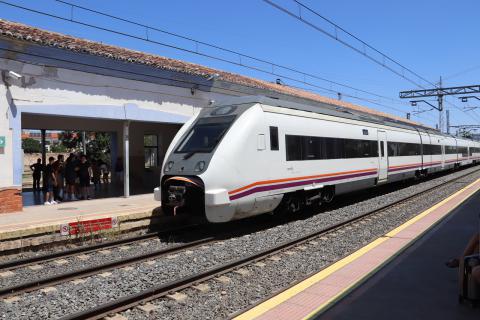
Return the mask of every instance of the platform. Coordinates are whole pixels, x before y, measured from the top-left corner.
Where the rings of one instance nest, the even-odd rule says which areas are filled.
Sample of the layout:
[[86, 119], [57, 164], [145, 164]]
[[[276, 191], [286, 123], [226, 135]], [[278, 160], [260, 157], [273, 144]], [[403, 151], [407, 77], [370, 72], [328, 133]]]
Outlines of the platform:
[[480, 197], [480, 179], [395, 229], [345, 258], [337, 262], [316, 274], [235, 318], [239, 320], [248, 319], [273, 319], [277, 320], [314, 319], [479, 319], [480, 309], [471, 309], [458, 303], [457, 269], [448, 269], [444, 264], [447, 260], [460, 254], [472, 234], [479, 229]]
[[[151, 222], [153, 216], [158, 217], [162, 215], [159, 209], [160, 203], [153, 199], [153, 194], [145, 194], [126, 198], [122, 197], [77, 201], [64, 202], [59, 204], [50, 206], [40, 205], [26, 207], [20, 212], [16, 212], [0, 214], [0, 250], [12, 249], [21, 246], [27, 246], [26, 238], [32, 238], [36, 236], [54, 236], [59, 239], [60, 226], [67, 223], [105, 218], [117, 218], [121, 229], [145, 226], [146, 228]], [[32, 242], [33, 246], [38, 243]]]

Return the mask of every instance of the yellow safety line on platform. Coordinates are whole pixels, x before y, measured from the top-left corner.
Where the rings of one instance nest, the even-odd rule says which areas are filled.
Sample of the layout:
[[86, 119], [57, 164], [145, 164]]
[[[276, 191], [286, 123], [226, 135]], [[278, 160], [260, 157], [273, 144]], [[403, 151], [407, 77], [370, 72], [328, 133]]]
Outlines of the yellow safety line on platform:
[[[406, 228], [429, 214], [433, 211], [461, 194], [476, 184], [480, 182], [480, 178], [435, 205], [414, 217], [403, 224], [346, 257], [340, 260], [319, 272], [273, 297], [256, 306], [242, 314], [234, 318], [234, 320], [239, 320], [254, 319], [258, 317], [311, 286], [317, 283], [365, 254], [397, 234]], [[371, 272], [349, 286], [307, 315], [304, 319], [308, 319], [317, 314], [323, 309], [331, 304], [344, 295], [358, 284], [362, 282], [375, 272]], [[475, 193], [476, 189], [449, 210], [451, 212]], [[410, 241], [410, 243], [432, 228], [437, 223], [434, 223], [423, 232]], [[382, 265], [386, 263], [409, 245], [407, 244], [388, 260], [384, 261]], [[439, 221], [443, 219], [448, 214], [445, 214]]]

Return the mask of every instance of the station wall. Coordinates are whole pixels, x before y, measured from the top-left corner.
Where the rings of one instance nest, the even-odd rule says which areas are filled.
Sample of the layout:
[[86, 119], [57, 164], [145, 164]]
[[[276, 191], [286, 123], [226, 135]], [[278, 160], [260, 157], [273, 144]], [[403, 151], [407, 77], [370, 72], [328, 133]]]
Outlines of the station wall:
[[[229, 96], [223, 93], [202, 91], [197, 89], [152, 83], [85, 72], [41, 64], [27, 63], [12, 59], [0, 58], [0, 69], [2, 76], [0, 83], [0, 136], [6, 137], [6, 147], [0, 150], [0, 203], [2, 203], [2, 194], [20, 193], [21, 189], [21, 182], [18, 171], [22, 168], [18, 145], [21, 141], [19, 135], [21, 128], [38, 129], [70, 129], [100, 131], [111, 131], [117, 133], [117, 151], [121, 154], [123, 150], [122, 135], [122, 121], [103, 120], [125, 112], [124, 105], [131, 104], [138, 106], [138, 112], [152, 112], [181, 117], [187, 119], [197, 113], [200, 109], [209, 105], [211, 100], [218, 100]], [[132, 121], [130, 129], [130, 176], [132, 180], [147, 182], [152, 176], [158, 177], [165, 152], [170, 142], [181, 124], [175, 124], [163, 122], [144, 122]], [[145, 173], [144, 163], [143, 136], [146, 132], [154, 132], [158, 134], [159, 140], [158, 166], [151, 169], [154, 175]], [[15, 211], [21, 202], [21, 193], [13, 206], [6, 208], [0, 208], [0, 212]], [[34, 109], [34, 114], [21, 113], [23, 105], [28, 105], [30, 112]], [[78, 117], [82, 112], [82, 107], [89, 108], [88, 115], [84, 117]], [[8, 75], [9, 70], [22, 76], [21, 80]], [[46, 106], [50, 107], [48, 114], [41, 114]], [[63, 107], [52, 113], [51, 109], [58, 105]], [[93, 117], [91, 111], [97, 105]]]

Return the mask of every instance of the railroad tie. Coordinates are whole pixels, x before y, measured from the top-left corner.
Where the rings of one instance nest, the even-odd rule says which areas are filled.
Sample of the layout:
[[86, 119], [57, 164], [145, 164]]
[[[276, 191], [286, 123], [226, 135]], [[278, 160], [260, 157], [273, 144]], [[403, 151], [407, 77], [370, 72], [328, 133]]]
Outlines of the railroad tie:
[[147, 304], [137, 306], [138, 309], [148, 314], [149, 314], [155, 310], [159, 308], [158, 307], [151, 303], [145, 303]]
[[231, 279], [228, 277], [223, 275], [221, 276], [220, 276], [216, 278], [215, 279], [220, 282], [224, 284], [227, 284], [231, 282]]
[[86, 280], [82, 279], [75, 279], [71, 281], [72, 284], [77, 285], [82, 284], [86, 282]]
[[5, 278], [10, 277], [15, 275], [15, 273], [9, 270], [7, 271], [1, 272], [0, 275], [1, 278]]
[[250, 274], [249, 270], [248, 270], [244, 268], [239, 268], [241, 269], [234, 270], [234, 273], [244, 276], [246, 276]]
[[106, 320], [128, 320], [127, 318], [119, 314], [114, 314], [116, 315], [113, 315], [105, 317]]
[[54, 262], [58, 265], [63, 265], [68, 264], [68, 260], [64, 259], [60, 259], [58, 260], [57, 260]]
[[29, 266], [29, 269], [34, 270], [34, 271], [39, 270], [43, 268], [43, 266], [37, 264]]
[[47, 287], [42, 289], [41, 288], [40, 292], [47, 294], [56, 292], [58, 290], [54, 287]]
[[185, 301], [188, 297], [186, 294], [178, 292], [175, 292], [175, 293], [167, 295], [166, 297], [179, 303], [184, 303]]
[[12, 303], [16, 302], [20, 300], [20, 297], [18, 296], [13, 296], [9, 297], [2, 300], [6, 303]]
[[275, 255], [276, 256], [271, 256], [267, 258], [268, 260], [276, 262], [281, 260], [281, 259], [280, 257]]
[[210, 286], [206, 284], [201, 283], [199, 284], [191, 287], [194, 289], [203, 293], [204, 293], [210, 290]]
[[98, 274], [98, 276], [105, 278], [109, 277], [113, 274], [110, 272], [106, 272]]

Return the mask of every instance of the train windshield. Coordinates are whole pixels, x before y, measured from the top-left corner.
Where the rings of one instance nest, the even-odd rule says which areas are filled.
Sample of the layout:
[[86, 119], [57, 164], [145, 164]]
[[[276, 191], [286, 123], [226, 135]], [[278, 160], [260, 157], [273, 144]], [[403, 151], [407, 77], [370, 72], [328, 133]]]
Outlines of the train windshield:
[[182, 153], [193, 154], [198, 152], [201, 153], [209, 153], [215, 148], [231, 125], [235, 117], [233, 114], [232, 116], [214, 117], [203, 118], [199, 119], [184, 139], [175, 152]]

